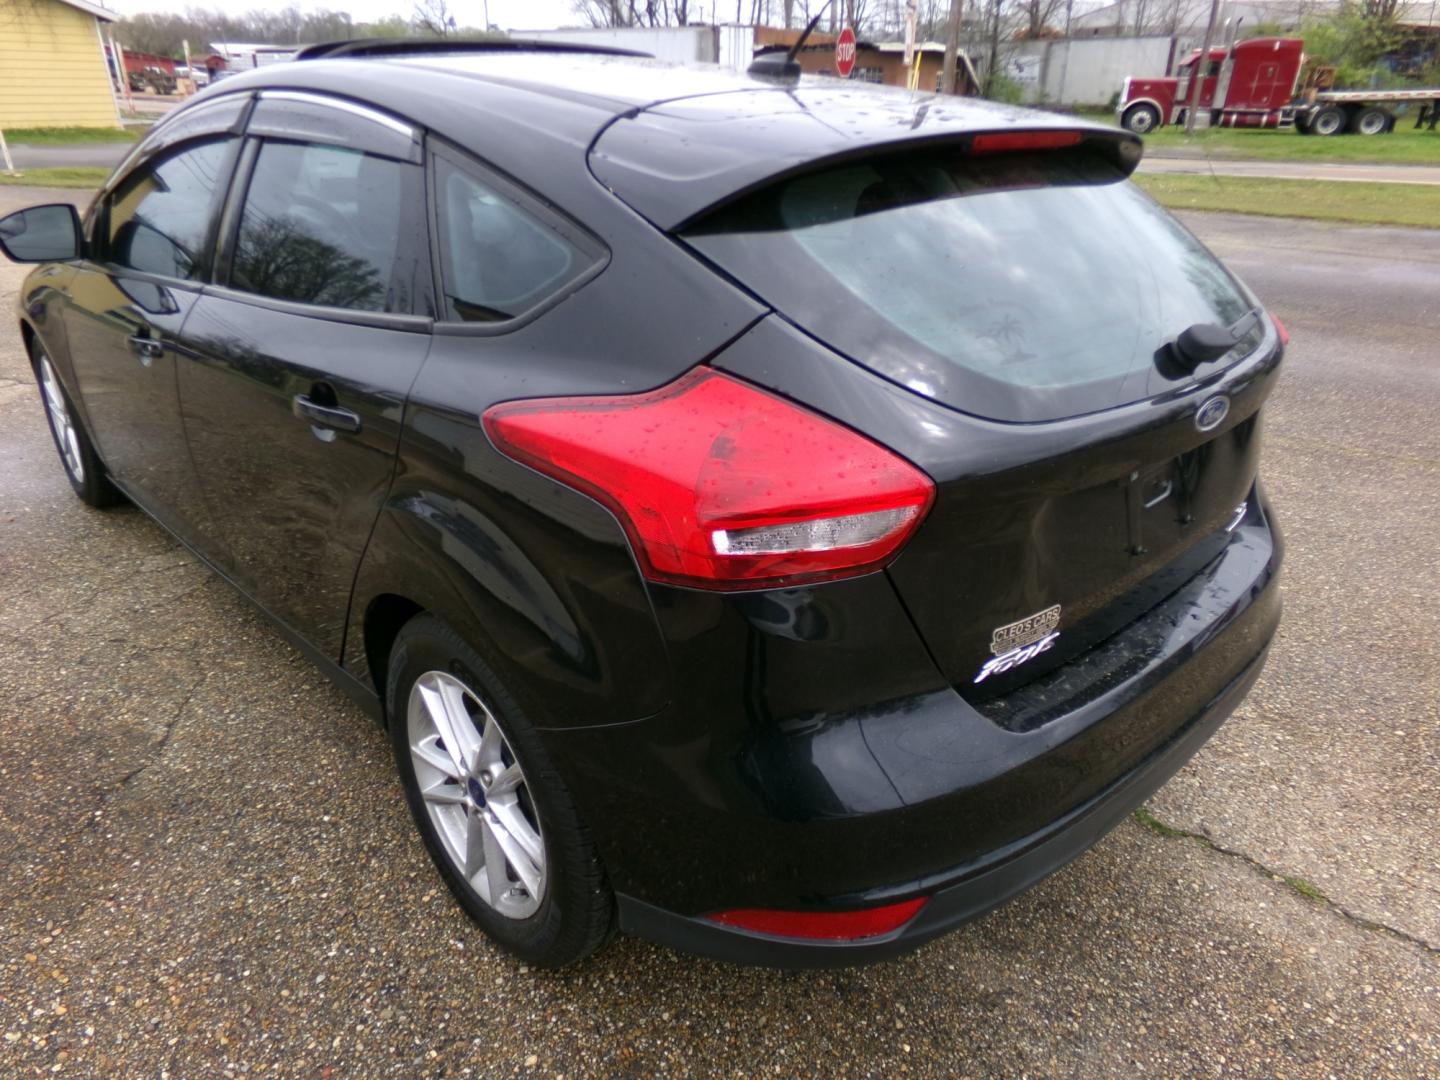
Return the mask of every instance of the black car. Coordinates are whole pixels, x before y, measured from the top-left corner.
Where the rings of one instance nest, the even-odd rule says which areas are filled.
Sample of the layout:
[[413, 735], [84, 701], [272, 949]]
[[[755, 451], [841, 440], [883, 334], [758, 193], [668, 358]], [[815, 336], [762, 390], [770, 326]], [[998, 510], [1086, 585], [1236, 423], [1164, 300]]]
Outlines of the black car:
[[1256, 481], [1261, 408], [1276, 379], [1285, 332], [1186, 229], [1127, 181], [1141, 150], [1129, 132], [1000, 105], [821, 80], [741, 76], [577, 49], [406, 44], [341, 45], [227, 80], [174, 113], [136, 147], [81, 219], [69, 205], [33, 208], [0, 221], [6, 253], [41, 265], [23, 285], [19, 318], [70, 483], [91, 506], [132, 499], [269, 614], [285, 634], [388, 729], [419, 834], [460, 905], [498, 942], [538, 965], [575, 962], [617, 928], [714, 957], [778, 965], [848, 964], [901, 953], [996, 905], [1088, 848], [1195, 753], [1256, 680], [1277, 624], [1280, 539]]

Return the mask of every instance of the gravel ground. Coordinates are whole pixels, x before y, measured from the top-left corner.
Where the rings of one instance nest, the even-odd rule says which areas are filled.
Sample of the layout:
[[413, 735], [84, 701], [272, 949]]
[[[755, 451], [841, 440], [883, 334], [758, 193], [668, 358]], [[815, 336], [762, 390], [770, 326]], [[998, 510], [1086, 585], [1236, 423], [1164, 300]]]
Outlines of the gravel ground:
[[[787, 1075], [1440, 1077], [1440, 895], [1435, 522], [1440, 496], [1440, 363], [1434, 344], [1440, 305], [1440, 257], [1427, 234], [1209, 216], [1191, 222], [1273, 305], [1297, 337], [1269, 419], [1266, 477], [1290, 539], [1286, 621], [1261, 684], [1206, 750], [1154, 799], [1152, 823], [1127, 822], [1086, 856], [1006, 907], [907, 958], [854, 972], [782, 973], [733, 968], [622, 938], [578, 969], [558, 975], [530, 971], [492, 948], [449, 901], [413, 836], [383, 736], [243, 602], [135, 509], [92, 513], [65, 486], [15, 334], [0, 335], [0, 1074], [135, 1076]], [[22, 274], [0, 265], [6, 311]], [[38, 199], [15, 188], [0, 194], [0, 211]]]

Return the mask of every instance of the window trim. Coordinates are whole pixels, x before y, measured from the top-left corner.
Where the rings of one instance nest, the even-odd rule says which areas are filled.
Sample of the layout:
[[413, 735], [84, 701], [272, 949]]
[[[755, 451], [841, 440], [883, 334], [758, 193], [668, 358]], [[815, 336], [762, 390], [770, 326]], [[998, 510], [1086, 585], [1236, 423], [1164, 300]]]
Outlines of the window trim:
[[[236, 179], [238, 163], [244, 148], [245, 138], [226, 129], [200, 133], [177, 142], [156, 144], [153, 151], [136, 160], [123, 175], [112, 176], [98, 196], [86, 225], [87, 230], [85, 260], [109, 274], [135, 278], [198, 293], [214, 279], [225, 210]], [[112, 196], [133, 177], [159, 160], [167, 160], [202, 144], [226, 139], [232, 140], [233, 144], [219, 172], [203, 245], [205, 256], [199, 264], [201, 271], [191, 278], [178, 278], [124, 265], [110, 259], [108, 250], [104, 259], [94, 249], [102, 243], [108, 248]]]
[[[431, 241], [433, 288], [435, 307], [434, 333], [442, 336], [491, 337], [511, 333], [529, 324], [580, 290], [606, 269], [612, 258], [611, 250], [602, 240], [554, 205], [460, 147], [431, 135], [426, 142], [427, 216]], [[497, 194], [554, 231], [581, 254], [594, 253], [592, 265], [532, 307], [509, 319], [495, 322], [475, 322], [449, 318], [440, 246], [439, 198], [437, 188], [437, 160], [442, 158], [453, 167], [493, 190]]]
[[[274, 89], [261, 92], [246, 121], [246, 134], [278, 140], [336, 146], [419, 166], [424, 166], [422, 129], [408, 121], [346, 98], [308, 91]], [[307, 109], [334, 114], [330, 121], [334, 131], [321, 133], [288, 128], [281, 120], [267, 118], [267, 102], [283, 109], [285, 105], [299, 106], [302, 117]], [[397, 140], [404, 140], [404, 147], [396, 145]]]
[[[434, 321], [431, 316], [413, 312], [379, 312], [286, 300], [233, 287], [230, 283], [234, 255], [246, 200], [263, 145], [267, 142], [296, 145], [332, 146], [327, 143], [309, 143], [299, 139], [248, 133], [244, 136], [226, 200], [219, 217], [221, 232], [216, 241], [214, 273], [202, 293], [221, 299], [240, 302], [281, 313], [312, 317], [329, 321], [411, 332], [431, 332]], [[421, 256], [418, 260], [430, 270], [429, 293], [432, 308], [434, 304], [433, 256], [429, 261]], [[371, 154], [405, 167], [416, 168], [421, 166], [381, 154]], [[422, 188], [429, 186], [428, 170], [423, 170]], [[422, 247], [427, 239], [422, 237], [413, 242]], [[416, 297], [417, 306], [425, 301]]]
[[204, 295], [245, 304], [280, 313], [316, 319], [407, 332], [430, 333], [434, 320], [424, 315], [367, 311], [285, 300], [237, 289], [218, 283], [207, 283], [200, 291]]
[[[254, 95], [249, 92], [231, 92], [183, 107], [170, 114], [125, 156], [101, 186], [92, 207], [97, 206], [135, 171], [158, 154], [193, 141], [225, 135], [242, 136], [254, 104]], [[182, 138], [169, 138], [171, 129], [206, 113], [229, 107], [238, 100], [240, 104], [239, 115], [226, 123], [187, 132]]]

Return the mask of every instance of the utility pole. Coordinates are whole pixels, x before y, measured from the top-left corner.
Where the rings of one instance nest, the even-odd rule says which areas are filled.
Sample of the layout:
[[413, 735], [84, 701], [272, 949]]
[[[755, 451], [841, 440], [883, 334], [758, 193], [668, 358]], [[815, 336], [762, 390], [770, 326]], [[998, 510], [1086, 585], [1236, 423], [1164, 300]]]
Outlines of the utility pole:
[[946, 34], [946, 40], [941, 82], [941, 93], [953, 95], [956, 91], [959, 33], [964, 0], [950, 0], [950, 8]]
[[[1191, 76], [1190, 97], [1186, 115], [1185, 132], [1187, 136], [1192, 135], [1195, 127], [1203, 83], [1207, 75], [1210, 62], [1209, 56], [1218, 14], [1220, 0], [1212, 0], [1210, 12], [1202, 46]], [[1207, 117], [1205, 128], [1209, 126]]]

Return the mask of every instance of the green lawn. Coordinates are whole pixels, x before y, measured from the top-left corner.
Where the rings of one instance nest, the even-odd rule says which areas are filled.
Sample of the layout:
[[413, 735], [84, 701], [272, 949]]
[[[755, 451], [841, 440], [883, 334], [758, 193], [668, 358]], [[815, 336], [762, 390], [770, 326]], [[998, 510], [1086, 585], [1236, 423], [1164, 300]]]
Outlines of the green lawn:
[[35, 146], [45, 146], [110, 142], [129, 142], [137, 140], [144, 131], [130, 128], [51, 127], [36, 128], [6, 128], [3, 133], [8, 143]]
[[1233, 129], [1212, 129], [1200, 132], [1187, 139], [1182, 126], [1177, 125], [1160, 128], [1143, 138], [1147, 152], [1160, 153], [1182, 152], [1188, 155], [1217, 158], [1419, 164], [1440, 165], [1440, 131], [1417, 131], [1403, 117], [1394, 132], [1383, 135], [1304, 136], [1293, 130], [1277, 129], [1255, 130]]
[[68, 188], [94, 189], [99, 187], [110, 174], [111, 169], [103, 167], [53, 167], [22, 170], [13, 176], [0, 171], [0, 184]]
[[1328, 181], [1305, 181], [1178, 174], [1137, 174], [1133, 180], [1160, 202], [1171, 209], [1223, 211], [1271, 216], [1293, 217], [1376, 225], [1396, 225], [1440, 228], [1440, 186]]

